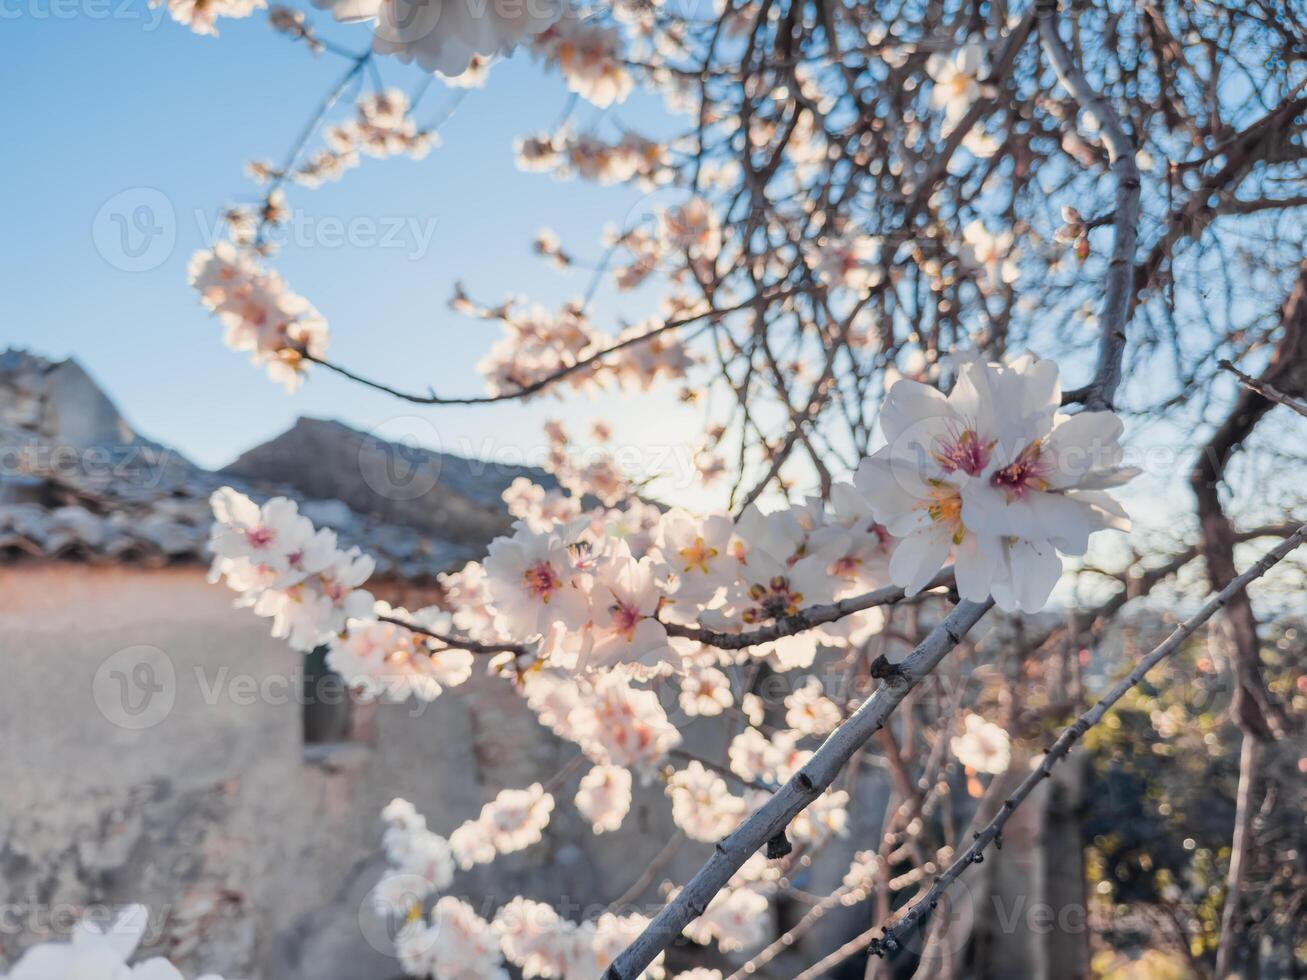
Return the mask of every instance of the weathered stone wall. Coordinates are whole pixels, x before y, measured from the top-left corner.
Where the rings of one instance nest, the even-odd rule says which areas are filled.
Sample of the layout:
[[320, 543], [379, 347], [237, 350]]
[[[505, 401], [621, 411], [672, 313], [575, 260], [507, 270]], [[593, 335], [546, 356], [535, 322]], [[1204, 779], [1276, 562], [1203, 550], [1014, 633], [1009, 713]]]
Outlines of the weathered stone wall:
[[[67, 931], [67, 918], [83, 905], [146, 902], [155, 914], [150, 941], [194, 975], [203, 967], [233, 978], [383, 980], [399, 973], [365, 908], [365, 897], [380, 871], [378, 810], [395, 795], [411, 798], [438, 832], [448, 833], [502, 788], [547, 779], [577, 753], [543, 731], [506, 682], [477, 672], [465, 687], [416, 711], [412, 705], [381, 706], [375, 711], [373, 744], [348, 744], [307, 762], [301, 740], [301, 707], [295, 701], [301, 658], [267, 633], [267, 622], [230, 608], [230, 594], [206, 583], [198, 566], [155, 570], [55, 563], [0, 568], [0, 650], [6, 670], [0, 694], [0, 889], [2, 962], [47, 933]], [[621, 831], [595, 838], [561, 799], [546, 842], [456, 879], [454, 889], [489, 913], [516, 892], [590, 908], [610, 902], [635, 881], [674, 832], [660, 785], [643, 788]], [[664, 872], [682, 880], [703, 857], [703, 849], [691, 847]], [[559, 793], [574, 793], [577, 771]]]

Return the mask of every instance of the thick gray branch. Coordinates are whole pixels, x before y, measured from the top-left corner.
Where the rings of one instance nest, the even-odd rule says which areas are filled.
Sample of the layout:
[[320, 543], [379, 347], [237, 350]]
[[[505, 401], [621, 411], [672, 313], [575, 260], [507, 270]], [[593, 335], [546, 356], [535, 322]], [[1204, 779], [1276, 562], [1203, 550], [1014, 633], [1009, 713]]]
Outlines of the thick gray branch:
[[1134, 277], [1134, 264], [1140, 209], [1140, 177], [1135, 158], [1135, 147], [1109, 102], [1092, 87], [1060, 37], [1056, 0], [1038, 0], [1037, 9], [1042, 47], [1059, 81], [1081, 109], [1094, 115], [1108, 153], [1110, 169], [1116, 180], [1116, 200], [1113, 247], [1105, 283], [1105, 298], [1100, 321], [1099, 354], [1094, 378], [1086, 388], [1066, 393], [1063, 402], [1080, 401], [1090, 410], [1111, 409], [1121, 379]]
[[753, 853], [784, 832], [791, 820], [827, 789], [850, 758], [881, 728], [904, 697], [928, 675], [992, 606], [992, 599], [982, 603], [962, 601], [934, 628], [875, 693], [831, 735], [795, 775], [731, 834], [718, 843], [711, 858], [604, 973], [604, 980], [634, 980], [701, 913]]

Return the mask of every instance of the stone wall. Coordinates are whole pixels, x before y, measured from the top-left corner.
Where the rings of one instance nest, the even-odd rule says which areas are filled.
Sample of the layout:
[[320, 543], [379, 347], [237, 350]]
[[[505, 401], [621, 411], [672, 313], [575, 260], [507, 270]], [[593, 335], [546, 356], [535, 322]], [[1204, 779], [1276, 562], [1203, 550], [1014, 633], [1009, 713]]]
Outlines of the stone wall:
[[[395, 795], [410, 798], [442, 834], [476, 813], [499, 789], [547, 779], [577, 753], [543, 731], [507, 682], [476, 672], [465, 687], [416, 711], [412, 705], [379, 706], [371, 723], [372, 743], [342, 744], [305, 758], [297, 698], [300, 657], [267, 634], [267, 622], [231, 608], [229, 592], [205, 583], [203, 569], [192, 566], [155, 570], [51, 562], [0, 569], [0, 648], [6, 669], [0, 696], [0, 852], [0, 964], [35, 940], [67, 930], [68, 918], [83, 906], [143, 901], [152, 908], [151, 949], [173, 956], [189, 976], [208, 968], [231, 978], [381, 980], [399, 975], [383, 931], [366, 912], [366, 895], [380, 871], [378, 810]], [[455, 880], [454, 890], [488, 914], [517, 892], [589, 909], [610, 902], [636, 880], [674, 832], [660, 785], [643, 788], [621, 831], [595, 838], [561, 799], [546, 842]], [[664, 873], [682, 879], [698, 865], [706, 848], [691, 846]], [[559, 794], [574, 793], [577, 771]]]

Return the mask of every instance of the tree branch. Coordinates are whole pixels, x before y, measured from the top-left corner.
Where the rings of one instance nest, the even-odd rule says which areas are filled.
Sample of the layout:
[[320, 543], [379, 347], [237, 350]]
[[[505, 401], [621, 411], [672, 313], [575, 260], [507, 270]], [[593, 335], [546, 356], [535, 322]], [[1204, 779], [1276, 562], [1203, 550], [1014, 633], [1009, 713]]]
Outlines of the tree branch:
[[1184, 622], [1137, 664], [1135, 668], [1071, 725], [1063, 731], [1047, 751], [1043, 760], [1005, 801], [999, 812], [975, 837], [973, 841], [934, 882], [931, 888], [898, 917], [892, 927], [886, 927], [882, 938], [871, 942], [872, 952], [879, 955], [891, 954], [904, 946], [899, 934], [924, 922], [947, 888], [969, 865], [982, 862], [985, 848], [1000, 837], [1003, 827], [1012, 814], [1042, 780], [1050, 776], [1053, 766], [1067, 756], [1075, 743], [1092, 727], [1130, 690], [1139, 684], [1152, 669], [1179, 649], [1182, 643], [1251, 582], [1259, 578], [1307, 539], [1306, 523], [1207, 601], [1194, 615]]
[[412, 632], [434, 639], [450, 648], [465, 650], [474, 654], [494, 654], [506, 652], [519, 656], [528, 653], [530, 648], [525, 645], [513, 643], [484, 643], [468, 638], [440, 632], [419, 625], [408, 620], [386, 615], [376, 616], [379, 621], [400, 626]]
[[624, 349], [653, 339], [664, 333], [708, 319], [714, 319], [741, 310], [762, 300], [772, 302], [793, 294], [794, 290], [782, 289], [763, 296], [756, 296], [745, 302], [722, 308], [713, 308], [688, 316], [672, 319], [641, 334], [629, 337], [584, 357], [548, 375], [514, 390], [491, 395], [452, 397], [439, 396], [432, 391], [425, 394], [406, 391], [365, 377], [335, 363], [301, 351], [300, 355], [306, 360], [319, 365], [357, 383], [414, 404], [437, 405], [466, 405], [489, 404], [522, 399], [539, 392], [577, 372], [598, 365], [607, 357]]
[[1091, 112], [1098, 121], [1101, 135], [1109, 155], [1109, 168], [1116, 180], [1116, 199], [1113, 247], [1105, 282], [1105, 298], [1100, 320], [1099, 353], [1094, 377], [1088, 386], [1066, 394], [1063, 404], [1078, 400], [1089, 410], [1111, 410], [1121, 378], [1134, 280], [1134, 259], [1138, 232], [1141, 186], [1133, 141], [1125, 131], [1115, 111], [1106, 99], [1094, 90], [1059, 35], [1059, 24], [1055, 0], [1038, 0], [1037, 9], [1042, 46], [1059, 81], [1083, 111]]
[[[668, 635], [694, 640], [706, 645], [727, 650], [738, 650], [774, 641], [780, 638], [797, 634], [871, 608], [895, 603], [904, 599], [904, 588], [889, 586], [827, 604], [810, 606], [759, 629], [739, 633], [721, 632], [698, 626], [689, 626], [673, 623], [663, 623]], [[954, 576], [952, 565], [937, 573], [921, 592], [952, 584]]]
[[914, 650], [899, 668], [842, 726], [834, 731], [801, 769], [786, 784], [739, 827], [716, 845], [713, 855], [674, 899], [667, 903], [641, 935], [606, 969], [602, 980], [633, 980], [695, 919], [755, 851], [784, 832], [792, 819], [829, 787], [845, 764], [884, 724], [904, 697], [931, 672], [992, 606], [992, 599], [982, 603], [962, 601]]
[[1234, 375], [1246, 388], [1250, 389], [1265, 398], [1288, 408], [1299, 415], [1307, 417], [1307, 405], [1298, 399], [1286, 394], [1270, 384], [1251, 377], [1233, 365], [1230, 361], [1223, 359], [1218, 362], [1218, 367]]

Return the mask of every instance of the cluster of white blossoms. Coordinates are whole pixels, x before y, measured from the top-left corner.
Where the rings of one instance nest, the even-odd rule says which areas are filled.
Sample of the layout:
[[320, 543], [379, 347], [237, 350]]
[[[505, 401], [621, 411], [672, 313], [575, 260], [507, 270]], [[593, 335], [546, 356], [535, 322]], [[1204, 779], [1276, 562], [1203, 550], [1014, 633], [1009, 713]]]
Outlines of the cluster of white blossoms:
[[385, 915], [408, 916], [427, 896], [447, 888], [453, 880], [455, 872], [455, 856], [449, 840], [428, 829], [425, 818], [408, 801], [397, 798], [384, 808], [381, 815], [385, 826], [382, 841], [389, 868], [371, 892], [376, 912]]
[[[883, 616], [874, 608], [727, 652], [669, 632], [669, 623], [736, 634], [780, 624], [804, 610], [894, 584], [915, 595], [951, 560], [959, 593], [978, 602], [992, 596], [1003, 610], [1038, 611], [1061, 574], [1061, 555], [1083, 555], [1093, 530], [1126, 526], [1125, 512], [1107, 491], [1133, 475], [1121, 465], [1121, 422], [1111, 412], [1062, 413], [1056, 366], [1029, 356], [1007, 363], [965, 362], [950, 394], [908, 379], [894, 384], [880, 414], [887, 445], [861, 464], [852, 483], [833, 486], [829, 503], [815, 499], [770, 514], [750, 505], [738, 519], [656, 508], [640, 500], [605, 458], [574, 466], [561, 425], [550, 423], [551, 462], [571, 494], [518, 480], [504, 495], [517, 520], [511, 534], [491, 541], [486, 559], [443, 579], [451, 610], [392, 610], [362, 590], [373, 563], [355, 549], [340, 551], [332, 531], [316, 529], [284, 498], [260, 506], [228, 488], [214, 494], [213, 571], [240, 595], [237, 603], [273, 619], [273, 630], [300, 650], [329, 643], [331, 662], [354, 685], [374, 693], [430, 698], [470, 677], [474, 658], [457, 641], [517, 646], [537, 665], [521, 682], [524, 695], [544, 724], [579, 746], [598, 765], [652, 767], [680, 738], [653, 686], [675, 679], [678, 707], [689, 717], [720, 715], [736, 701], [725, 666], [763, 658], [782, 671], [809, 668], [820, 646], [847, 647], [879, 632]], [[798, 737], [820, 737], [840, 724], [841, 710], [812, 679], [799, 686], [785, 699], [786, 725]], [[493, 669], [521, 668], [520, 655], [506, 653], [490, 660]], [[743, 779], [786, 778], [751, 764]], [[598, 496], [601, 505], [584, 510], [582, 495]]]
[[[1133, 475], [1121, 465], [1121, 422], [1110, 412], [1063, 413], [1056, 365], [1027, 356], [1007, 362], [957, 359], [950, 393], [906, 378], [891, 386], [879, 418], [887, 443], [828, 495], [769, 513], [750, 504], [738, 518], [660, 509], [639, 499], [606, 457], [578, 462], [562, 424], [549, 421], [550, 468], [563, 478], [554, 490], [518, 478], [504, 493], [514, 529], [489, 544], [487, 558], [441, 578], [447, 609], [395, 610], [361, 590], [372, 564], [279, 498], [260, 506], [228, 488], [214, 494], [213, 571], [300, 650], [327, 643], [330, 663], [357, 688], [394, 697], [430, 698], [471, 678], [478, 656], [459, 645], [503, 650], [480, 656], [492, 683], [512, 683], [542, 726], [573, 745], [590, 766], [566, 794], [596, 834], [618, 830], [632, 810], [637, 787], [661, 782], [673, 821], [691, 841], [713, 842], [732, 832], [773, 789], [791, 779], [858, 703], [828, 690], [814, 669], [820, 648], [852, 649], [879, 633], [885, 620], [876, 607], [811, 627], [799, 613], [895, 584], [911, 595], [927, 587], [950, 559], [959, 593], [1010, 610], [1039, 610], [1062, 572], [1061, 555], [1083, 555], [1093, 530], [1127, 526], [1124, 513], [1108, 491]], [[462, 870], [535, 845], [544, 838], [562, 782], [506, 790], [444, 838], [401, 800], [387, 808], [385, 846], [392, 867], [375, 894], [378, 908], [413, 917], [398, 938], [399, 956], [411, 973], [442, 978], [503, 975], [504, 958], [527, 976], [588, 977], [638, 933], [642, 919], [614, 917], [576, 924], [521, 898], [489, 918], [447, 894], [424, 920], [420, 910]], [[759, 854], [717, 897], [687, 934], [729, 953], [754, 948], [767, 938], [763, 910], [777, 875]], [[999, 727], [968, 714], [951, 746], [974, 788], [977, 774], [1003, 772], [1011, 762], [1007, 737]], [[786, 832], [795, 844], [810, 849], [847, 829], [848, 791], [831, 788], [796, 818]], [[723, 766], [682, 751], [681, 720], [726, 715], [734, 726]], [[771, 712], [745, 684], [748, 666], [764, 661], [778, 674], [800, 671]], [[772, 627], [762, 638], [726, 643], [709, 633], [747, 634]], [[593, 434], [601, 444], [611, 433], [600, 423]]]
[[462, 76], [480, 60], [510, 53], [519, 43], [549, 28], [563, 14], [560, 0], [417, 0], [313, 0], [316, 7], [329, 10], [338, 21], [370, 23], [373, 27], [373, 50], [380, 54], [391, 54], [404, 63], [417, 63], [422, 69], [452, 78]]
[[[541, 977], [562, 980], [597, 980], [622, 951], [639, 936], [649, 922], [648, 918], [637, 913], [622, 915], [607, 911], [594, 919], [578, 923], [562, 917], [548, 904], [518, 897], [499, 909], [493, 923], [500, 936], [504, 955], [526, 978]], [[662, 953], [641, 976], [654, 980], [665, 976]]]
[[170, 16], [175, 22], [188, 26], [195, 34], [218, 36], [217, 21], [220, 17], [234, 18], [246, 18], [255, 11], [267, 7], [266, 0], [150, 0], [150, 7], [155, 8], [166, 4]]
[[624, 101], [632, 89], [634, 81], [626, 66], [625, 47], [621, 32], [617, 28], [569, 14], [563, 16], [532, 40], [531, 48], [546, 64], [559, 70], [569, 89], [600, 108]]
[[375, 568], [374, 560], [357, 549], [340, 550], [334, 530], [315, 529], [311, 521], [299, 513], [295, 502], [279, 496], [259, 505], [245, 495], [227, 486], [214, 492], [210, 500], [215, 519], [208, 544], [213, 555], [210, 581], [224, 581], [238, 596], [234, 603], [273, 620], [272, 635], [287, 640], [293, 649], [307, 651], [338, 637], [350, 620], [373, 614], [373, 596], [361, 587]]
[[478, 817], [459, 826], [450, 836], [450, 845], [460, 868], [467, 869], [477, 864], [492, 862], [497, 855], [516, 852], [540, 841], [554, 807], [554, 799], [537, 783], [522, 790], [505, 789], [494, 800], [484, 806]]
[[[424, 158], [439, 142], [439, 136], [432, 129], [420, 129], [411, 115], [411, 105], [406, 94], [399, 89], [389, 88], [361, 96], [355, 103], [355, 116], [326, 127], [323, 131], [324, 146], [311, 153], [286, 174], [269, 161], [253, 161], [246, 166], [246, 173], [255, 183], [264, 184], [286, 176], [305, 187], [315, 188], [328, 181], [339, 179], [345, 172], [359, 166], [361, 154], [377, 158], [404, 155], [416, 160]], [[232, 209], [225, 217], [234, 226], [233, 240], [245, 245], [252, 239], [260, 224], [276, 224], [278, 202], [285, 200], [280, 188], [273, 188], [258, 211], [248, 207]]]
[[[466, 902], [448, 894], [438, 898], [425, 921], [421, 914], [426, 898], [447, 888], [455, 877], [455, 861], [464, 869], [537, 842], [554, 802], [537, 784], [524, 791], [505, 791], [484, 808], [479, 819], [460, 826], [447, 840], [429, 830], [425, 820], [407, 800], [395, 799], [383, 810], [383, 845], [390, 867], [372, 892], [376, 913], [406, 922], [396, 937], [396, 953], [408, 974], [445, 980], [508, 976], [503, 959], [520, 968], [524, 976], [594, 980], [648, 923], [644, 916], [606, 914], [579, 924], [563, 918], [551, 906], [517, 896], [500, 908], [491, 922], [483, 918]], [[472, 836], [466, 833], [468, 827], [478, 828]], [[662, 976], [657, 967], [648, 976]]]
[[1004, 729], [974, 713], [968, 711], [964, 716], [962, 733], [950, 739], [950, 748], [960, 763], [967, 768], [979, 773], [998, 774], [1005, 772], [1010, 764], [1010, 738]]
[[646, 138], [632, 131], [627, 131], [615, 142], [609, 142], [591, 133], [577, 133], [566, 126], [553, 133], [539, 133], [517, 140], [514, 145], [517, 167], [523, 171], [549, 173], [560, 179], [578, 178], [602, 185], [631, 182], [645, 190], [669, 182], [673, 175], [666, 145]]
[[356, 116], [326, 128], [323, 133], [325, 147], [310, 155], [291, 175], [296, 182], [308, 187], [315, 187], [326, 181], [337, 179], [346, 171], [358, 165], [361, 153], [376, 158], [404, 155], [416, 160], [424, 158], [439, 142], [438, 136], [431, 130], [420, 130], [411, 115], [408, 97], [400, 90], [391, 88], [363, 96], [356, 101]]
[[[424, 821], [407, 801], [395, 800], [384, 811], [387, 826], [383, 841], [392, 869], [374, 891], [378, 913], [408, 920], [396, 937], [396, 952], [407, 974], [444, 980], [508, 976], [504, 961], [518, 968], [525, 978], [557, 978], [561, 980], [595, 980], [650, 922], [644, 915], [605, 912], [593, 919], [575, 923], [547, 904], [518, 895], [499, 907], [492, 918], [482, 918], [468, 902], [447, 894], [435, 901], [428, 918], [421, 917], [422, 899], [448, 885], [452, 879], [447, 846], [431, 845]], [[687, 932], [692, 940], [730, 953], [759, 947], [768, 936], [767, 896], [774, 886], [764, 861], [751, 859]], [[642, 976], [652, 979], [664, 977], [661, 954]], [[720, 972], [700, 969], [678, 974], [676, 978], [721, 977]]]
[[474, 656], [466, 650], [454, 648], [433, 649], [425, 635], [395, 623], [375, 618], [383, 616], [444, 634], [451, 632], [452, 617], [443, 610], [430, 606], [413, 612], [378, 601], [363, 615], [346, 620], [344, 633], [334, 633], [328, 637], [327, 665], [341, 675], [351, 687], [370, 697], [401, 701], [409, 697], [425, 701], [435, 700], [445, 688], [459, 686], [471, 676]]
[[1061, 390], [1057, 365], [1028, 355], [1004, 364], [973, 361], [961, 366], [956, 384], [947, 396], [935, 388], [905, 379], [889, 389], [879, 420], [888, 444], [860, 465], [854, 481], [876, 517], [898, 541], [889, 567], [892, 579], [911, 593], [921, 590], [952, 554], [958, 590], [963, 597], [981, 601], [991, 596], [1002, 610], [1036, 612], [1043, 608], [1062, 571], [1061, 555], [1083, 556], [1092, 532], [1105, 528], [1129, 529], [1128, 517], [1108, 491], [1130, 480], [1137, 471], [1122, 465], [1122, 422], [1111, 411], [1060, 412]]
[[500, 937], [494, 926], [476, 914], [471, 904], [447, 894], [436, 901], [425, 921], [420, 917], [406, 924], [395, 937], [396, 954], [405, 972], [416, 977], [433, 977], [437, 980], [509, 980], [509, 973], [503, 966]]
[[415, 121], [409, 116], [410, 106], [408, 98], [401, 90], [392, 88], [366, 95], [358, 99], [356, 118], [329, 127], [324, 133], [324, 139], [332, 149], [339, 153], [359, 151], [370, 156], [381, 158], [403, 154], [415, 159], [423, 158], [437, 140], [433, 133], [419, 131]]
[[[593, 393], [611, 384], [626, 389], [647, 390], [658, 382], [681, 377], [694, 362], [681, 340], [671, 332], [657, 332], [664, 321], [653, 319], [624, 328], [615, 339], [593, 328], [580, 302], [566, 303], [556, 314], [537, 305], [518, 312], [510, 302], [493, 309], [475, 306], [466, 296], [458, 296], [453, 304], [457, 309], [483, 319], [500, 319], [505, 333], [477, 365], [491, 396], [509, 395], [549, 381], [548, 391], [539, 392], [557, 397], [566, 389]], [[534, 391], [520, 397], [527, 400], [535, 395]]]
[[[542, 669], [528, 673], [523, 679], [523, 687], [528, 706], [535, 712], [540, 722], [560, 737], [574, 743], [596, 764], [636, 769], [647, 775], [681, 739], [680, 733], [669, 719], [656, 691], [639, 687], [629, 678], [617, 673], [587, 677], [571, 677], [564, 670]], [[630, 805], [614, 801], [613, 806], [624, 814]], [[620, 786], [612, 791], [620, 796]]]
[[327, 322], [306, 299], [291, 291], [276, 272], [263, 268], [252, 254], [227, 242], [220, 242], [211, 250], [197, 252], [191, 259], [188, 271], [189, 284], [198, 292], [202, 304], [214, 313], [226, 329], [224, 340], [228, 347], [239, 352], [250, 352], [253, 363], [265, 368], [271, 378], [294, 390], [300, 382], [307, 363], [304, 355], [325, 356], [328, 334]]
[[[487, 390], [492, 396], [520, 390], [573, 367], [582, 359], [606, 346], [607, 338], [592, 327], [579, 303], [566, 304], [557, 314], [537, 305], [518, 314], [510, 308], [503, 309], [501, 318], [505, 334], [478, 364], [476, 369], [486, 378]], [[593, 371], [575, 370], [562, 382], [574, 389], [583, 389], [593, 384]]]
[[[127, 907], [102, 928], [89, 918], [84, 918], [74, 926], [69, 941], [43, 943], [28, 949], [7, 973], [0, 973], [0, 980], [137, 980], [184, 980], [182, 973], [163, 957], [153, 957], [132, 965], [128, 962], [137, 950], [149, 924], [148, 910], [142, 904]], [[217, 974], [206, 974], [197, 980], [223, 980]]]

